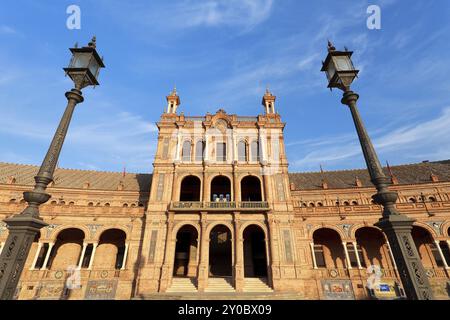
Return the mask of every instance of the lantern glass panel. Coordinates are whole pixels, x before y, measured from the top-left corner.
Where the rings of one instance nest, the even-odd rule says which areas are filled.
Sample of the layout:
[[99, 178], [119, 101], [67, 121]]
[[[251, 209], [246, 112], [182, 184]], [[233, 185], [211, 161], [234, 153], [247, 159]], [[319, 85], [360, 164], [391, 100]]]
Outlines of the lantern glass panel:
[[89, 67], [88, 67], [91, 72], [93, 76], [97, 78], [99, 70], [99, 65], [94, 57], [93, 56], [89, 64]]
[[336, 56], [335, 58], [334, 56], [335, 63], [338, 71], [349, 71], [354, 70], [352, 63], [349, 57], [347, 56]]
[[332, 60], [330, 60], [327, 67], [326, 72], [327, 77], [329, 81], [331, 80], [334, 75], [336, 71], [334, 64]]
[[73, 54], [74, 55], [72, 63], [71, 68], [88, 68], [89, 63], [92, 55], [91, 53], [77, 52]]

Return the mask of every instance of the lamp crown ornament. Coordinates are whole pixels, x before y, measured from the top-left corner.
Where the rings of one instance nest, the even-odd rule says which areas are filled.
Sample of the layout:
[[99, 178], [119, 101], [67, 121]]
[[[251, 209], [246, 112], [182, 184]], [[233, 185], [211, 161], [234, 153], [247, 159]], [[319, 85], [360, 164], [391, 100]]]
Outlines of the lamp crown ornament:
[[335, 51], [336, 49], [330, 40], [328, 40], [328, 52]]
[[94, 48], [95, 50], [96, 46], [96, 36], [93, 36], [91, 40], [88, 44], [88, 47]]

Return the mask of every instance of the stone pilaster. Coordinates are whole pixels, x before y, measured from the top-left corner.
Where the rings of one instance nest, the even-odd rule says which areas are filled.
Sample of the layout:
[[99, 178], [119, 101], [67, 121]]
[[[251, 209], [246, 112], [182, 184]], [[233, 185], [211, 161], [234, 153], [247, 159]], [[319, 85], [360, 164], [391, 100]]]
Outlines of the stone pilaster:
[[200, 246], [200, 262], [198, 272], [198, 292], [204, 292], [207, 286], [208, 279], [209, 273], [209, 236], [207, 233], [207, 212], [201, 212], [201, 218], [200, 225], [201, 223]]
[[242, 292], [244, 285], [244, 266], [243, 243], [243, 239], [240, 231], [241, 227], [240, 212], [234, 212], [233, 220], [234, 232], [234, 248], [235, 257], [234, 262], [235, 260], [234, 271], [234, 280], [235, 288], [237, 292]]

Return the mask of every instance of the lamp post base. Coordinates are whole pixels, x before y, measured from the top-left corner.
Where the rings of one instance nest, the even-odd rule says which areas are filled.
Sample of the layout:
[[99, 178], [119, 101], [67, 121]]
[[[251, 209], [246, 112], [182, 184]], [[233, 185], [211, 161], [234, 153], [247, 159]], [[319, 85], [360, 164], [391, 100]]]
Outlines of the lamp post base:
[[3, 251], [0, 257], [0, 291], [1, 293], [0, 300], [10, 300], [14, 297], [18, 282], [26, 261], [30, 249], [35, 237], [39, 232], [40, 229], [48, 225], [41, 219], [25, 214], [19, 214], [3, 221], [7, 224], [9, 231], [9, 235]]
[[382, 229], [388, 238], [393, 255], [395, 259], [401, 280], [406, 294], [409, 299], [418, 300], [433, 300], [433, 295], [428, 278], [422, 264], [411, 233], [413, 225], [415, 220], [401, 214], [394, 214], [389, 216], [381, 218], [375, 225]]

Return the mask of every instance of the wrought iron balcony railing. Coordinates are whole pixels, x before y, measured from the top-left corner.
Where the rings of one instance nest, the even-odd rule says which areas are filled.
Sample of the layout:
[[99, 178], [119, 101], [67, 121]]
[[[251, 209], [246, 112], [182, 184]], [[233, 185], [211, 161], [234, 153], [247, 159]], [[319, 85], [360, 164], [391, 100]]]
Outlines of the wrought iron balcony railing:
[[264, 201], [252, 202], [190, 202], [171, 202], [170, 206], [170, 210], [179, 211], [197, 211], [201, 210], [220, 211], [233, 211], [237, 210], [242, 211], [265, 211], [269, 210], [269, 203]]

